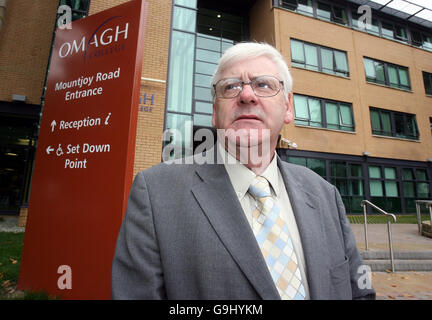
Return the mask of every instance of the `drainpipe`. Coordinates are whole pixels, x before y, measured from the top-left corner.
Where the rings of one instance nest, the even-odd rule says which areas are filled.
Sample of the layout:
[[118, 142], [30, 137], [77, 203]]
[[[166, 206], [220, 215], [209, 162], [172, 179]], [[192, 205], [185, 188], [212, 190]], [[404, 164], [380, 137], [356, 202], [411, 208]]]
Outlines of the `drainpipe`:
[[3, 22], [5, 15], [7, 4], [7, 0], [0, 0], [0, 32], [3, 24]]

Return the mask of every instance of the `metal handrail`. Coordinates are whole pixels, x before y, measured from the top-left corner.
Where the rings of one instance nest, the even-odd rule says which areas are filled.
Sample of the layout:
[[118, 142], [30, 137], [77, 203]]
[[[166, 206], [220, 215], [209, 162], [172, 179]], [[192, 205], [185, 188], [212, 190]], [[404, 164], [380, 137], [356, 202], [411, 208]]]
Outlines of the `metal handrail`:
[[393, 247], [392, 242], [391, 223], [389, 218], [392, 217], [395, 223], [397, 221], [396, 216], [393, 214], [388, 213], [367, 200], [362, 200], [361, 203], [362, 208], [363, 206], [364, 216], [365, 238], [366, 252], [368, 249], [368, 243], [367, 222], [367, 209], [366, 205], [369, 205], [375, 209], [382, 213], [388, 217], [387, 224], [388, 235], [389, 241], [389, 246], [391, 265], [392, 270], [393, 274], [395, 272], [394, 263]]
[[426, 208], [429, 208], [430, 218], [431, 224], [432, 226], [432, 200], [416, 200], [416, 211], [417, 217], [418, 229], [420, 236], [422, 233], [422, 224], [421, 217], [420, 206], [421, 204], [425, 204]]

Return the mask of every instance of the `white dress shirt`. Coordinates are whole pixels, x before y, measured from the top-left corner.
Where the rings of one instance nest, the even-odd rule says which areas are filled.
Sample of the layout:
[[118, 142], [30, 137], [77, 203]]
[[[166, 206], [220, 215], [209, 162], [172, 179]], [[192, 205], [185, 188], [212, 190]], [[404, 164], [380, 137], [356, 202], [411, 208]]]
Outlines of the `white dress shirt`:
[[[292, 208], [281, 173], [277, 165], [277, 154], [276, 152], [270, 164], [261, 175], [267, 179], [271, 187], [272, 195], [277, 204], [280, 209], [283, 218], [287, 225], [298, 260], [300, 270], [306, 294], [306, 299], [309, 299], [309, 290], [307, 280], [304, 255], [302, 247], [300, 235]], [[223, 161], [231, 182], [249, 223], [252, 229], [253, 223], [258, 223], [252, 219], [252, 215], [253, 209], [256, 205], [256, 201], [248, 192], [249, 187], [256, 176], [256, 174], [238, 161], [219, 144], [218, 150]]]

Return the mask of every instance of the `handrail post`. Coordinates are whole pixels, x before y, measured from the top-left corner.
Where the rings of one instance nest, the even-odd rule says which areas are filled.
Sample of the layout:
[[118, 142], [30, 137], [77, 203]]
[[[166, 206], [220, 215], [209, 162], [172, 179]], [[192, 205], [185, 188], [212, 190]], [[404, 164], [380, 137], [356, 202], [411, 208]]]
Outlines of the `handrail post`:
[[368, 251], [368, 237], [367, 220], [367, 208], [366, 204], [362, 202], [363, 209], [364, 213], [364, 221], [365, 245], [365, 250]]
[[388, 234], [389, 240], [390, 256], [392, 272], [394, 273], [395, 272], [394, 261], [394, 256], [393, 252], [392, 239], [391, 226], [390, 217], [388, 217], [387, 224]]
[[420, 204], [417, 200], [416, 203], [416, 209], [417, 219], [418, 227], [418, 231], [421, 236], [422, 233], [422, 224], [421, 219]]

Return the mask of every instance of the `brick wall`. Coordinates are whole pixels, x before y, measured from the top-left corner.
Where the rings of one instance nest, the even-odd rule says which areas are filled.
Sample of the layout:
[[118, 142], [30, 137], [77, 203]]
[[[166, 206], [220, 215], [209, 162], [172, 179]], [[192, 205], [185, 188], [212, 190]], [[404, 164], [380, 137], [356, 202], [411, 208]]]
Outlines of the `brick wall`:
[[15, 0], [8, 1], [3, 26], [0, 32], [0, 101], [11, 101], [13, 93], [27, 96], [27, 103], [40, 105], [40, 99], [42, 92], [48, 60], [53, 29], [55, 23], [57, 6], [57, 1], [47, 0], [30, 1], [26, 0]]

